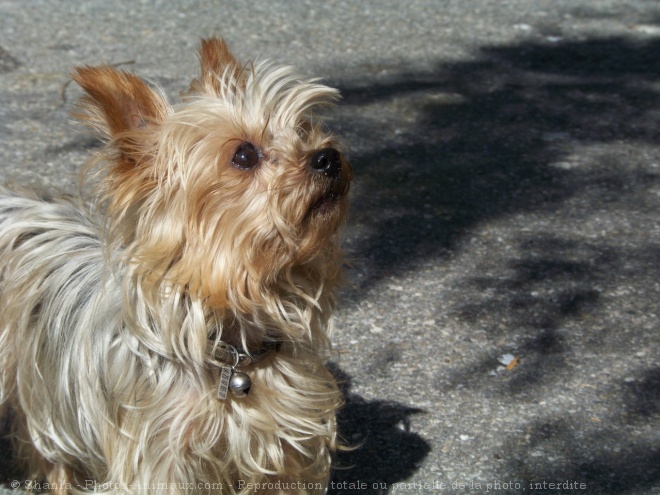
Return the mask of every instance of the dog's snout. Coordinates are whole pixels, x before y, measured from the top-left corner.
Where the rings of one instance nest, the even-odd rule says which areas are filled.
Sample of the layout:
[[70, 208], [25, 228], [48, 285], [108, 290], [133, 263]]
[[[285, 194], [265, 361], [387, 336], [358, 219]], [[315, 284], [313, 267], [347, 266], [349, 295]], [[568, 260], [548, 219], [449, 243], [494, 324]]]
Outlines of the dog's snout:
[[324, 148], [315, 152], [311, 157], [309, 163], [310, 168], [316, 172], [321, 173], [329, 177], [336, 177], [340, 174], [342, 166], [341, 154], [335, 148]]

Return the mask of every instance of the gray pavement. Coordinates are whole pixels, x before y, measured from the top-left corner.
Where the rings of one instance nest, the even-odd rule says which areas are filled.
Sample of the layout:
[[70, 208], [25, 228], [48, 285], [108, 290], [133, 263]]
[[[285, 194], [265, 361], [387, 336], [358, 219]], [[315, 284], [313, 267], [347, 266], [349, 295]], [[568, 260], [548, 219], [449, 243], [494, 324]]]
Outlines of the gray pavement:
[[[71, 124], [67, 112], [79, 91], [66, 78], [75, 63], [116, 63], [162, 85], [174, 97], [197, 71], [194, 51], [201, 36], [223, 35], [240, 57], [260, 56], [292, 64], [341, 88], [345, 102], [331, 114], [330, 126], [344, 137], [357, 173], [345, 246], [353, 261], [337, 318], [335, 372], [344, 381], [347, 403], [340, 420], [346, 441], [362, 447], [338, 457], [331, 493], [518, 494], [660, 495], [660, 241], [660, 4], [655, 0], [480, 0], [223, 2], [219, 1], [14, 1], [0, 2], [0, 179], [26, 185], [45, 184], [74, 190], [77, 170], [95, 141]], [[5, 449], [0, 466], [7, 493], [12, 480], [22, 480]]]

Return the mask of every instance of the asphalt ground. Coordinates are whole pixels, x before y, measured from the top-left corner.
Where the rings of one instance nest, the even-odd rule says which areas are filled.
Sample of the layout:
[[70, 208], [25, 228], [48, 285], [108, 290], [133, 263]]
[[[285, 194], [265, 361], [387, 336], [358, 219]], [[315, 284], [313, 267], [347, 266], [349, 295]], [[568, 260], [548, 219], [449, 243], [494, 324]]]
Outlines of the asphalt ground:
[[[330, 493], [659, 495], [660, 491], [660, 307], [660, 4], [655, 0], [616, 1], [610, 0], [280, 1], [242, 2], [198, 1], [13, 1], [0, 2], [0, 179], [30, 187], [40, 184], [75, 191], [77, 171], [96, 141], [71, 123], [68, 112], [79, 91], [66, 77], [75, 64], [113, 63], [159, 84], [174, 98], [197, 71], [195, 52], [200, 36], [223, 35], [240, 58], [268, 58], [291, 64], [341, 89], [344, 102], [329, 115], [329, 126], [344, 137], [356, 175], [344, 245], [352, 261], [336, 321], [334, 370], [343, 383], [347, 402], [339, 420], [343, 436], [359, 449], [338, 456]], [[7, 494], [13, 482], [25, 486], [5, 446], [0, 458], [0, 471]]]

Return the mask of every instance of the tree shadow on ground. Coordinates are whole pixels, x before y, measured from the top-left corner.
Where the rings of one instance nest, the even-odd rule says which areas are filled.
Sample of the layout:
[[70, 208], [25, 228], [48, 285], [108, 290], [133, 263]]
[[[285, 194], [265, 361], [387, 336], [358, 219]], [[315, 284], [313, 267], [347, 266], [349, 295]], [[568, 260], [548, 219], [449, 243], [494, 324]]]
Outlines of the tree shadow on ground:
[[[401, 74], [372, 84], [341, 87], [349, 113], [356, 113], [357, 140], [375, 143], [373, 148], [354, 154], [357, 185], [352, 207], [352, 223], [368, 226], [368, 234], [348, 246], [351, 252], [364, 261], [366, 276], [358, 288], [363, 291], [384, 275], [412, 270], [430, 257], [446, 256], [470, 229], [483, 222], [520, 212], [549, 211], [578, 194], [588, 194], [601, 201], [634, 194], [634, 186], [646, 188], [658, 183], [660, 174], [631, 169], [604, 156], [602, 166], [585, 172], [576, 164], [564, 163], [574, 145], [597, 143], [659, 143], [658, 115], [660, 94], [654, 85], [660, 73], [660, 40], [656, 39], [640, 44], [619, 37], [552, 44], [527, 44], [484, 48], [476, 61], [439, 65], [434, 72]], [[396, 115], [384, 115], [379, 127], [359, 120], [359, 108], [380, 106], [415, 114], [414, 123], [396, 122]], [[374, 132], [384, 133], [388, 138], [373, 139]]]
[[[357, 114], [353, 132], [363, 147], [353, 157], [356, 179], [351, 222], [362, 233], [348, 242], [348, 251], [359, 261], [353, 289], [347, 290], [344, 299], [350, 308], [383, 279], [412, 272], [431, 260], [448, 259], [478, 225], [522, 213], [550, 215], [578, 197], [583, 210], [601, 208], [605, 211], [649, 212], [654, 205], [645, 201], [646, 192], [660, 185], [660, 169], [625, 161], [625, 153], [660, 144], [660, 91], [656, 88], [660, 70], [660, 38], [641, 41], [615, 37], [558, 43], [531, 43], [483, 48], [476, 60], [440, 65], [428, 72], [407, 73], [342, 87], [348, 114]], [[554, 378], [568, 352], [560, 326], [587, 316], [601, 305], [600, 287], [639, 277], [657, 277], [659, 251], [651, 239], [628, 250], [595, 242], [577, 245], [551, 232], [518, 241], [521, 256], [508, 260], [510, 276], [503, 278], [474, 276], [465, 282], [478, 296], [460, 309], [467, 320], [487, 311], [528, 331], [523, 350], [536, 362], [512, 381], [500, 393], [513, 395]], [[622, 456], [601, 449], [599, 436], [592, 436], [590, 456], [577, 457], [565, 465], [549, 463], [540, 470], [545, 479], [578, 476], [590, 483], [589, 493], [613, 495], [651, 487], [660, 481], [658, 450], [621, 442]], [[645, 378], [625, 390], [639, 398], [632, 407], [640, 418], [658, 417], [657, 393], [649, 392], [657, 382], [657, 370], [646, 371]], [[490, 364], [475, 362], [444, 386], [476, 380]], [[585, 167], [573, 150], [589, 146], [598, 147]], [[509, 473], [530, 480], [533, 474], [512, 462]], [[378, 446], [365, 445], [364, 461], [373, 466], [369, 453], [380, 452]], [[361, 120], [361, 109], [367, 109], [383, 121]], [[555, 435], [570, 446], [571, 431], [559, 430]], [[539, 298], [530, 293], [553, 286], [553, 294]], [[405, 479], [406, 467], [390, 478]], [[609, 155], [607, 145], [617, 145], [616, 156]], [[579, 229], [580, 218], [566, 218]], [[603, 427], [604, 436], [612, 433], [614, 427]], [[597, 346], [599, 336], [593, 335], [589, 343]], [[396, 111], [402, 115], [402, 122], [396, 122]], [[631, 270], [624, 261], [635, 260]], [[552, 493], [576, 493], [568, 489]], [[626, 423], [620, 416], [614, 423]]]
[[[660, 476], [660, 448], [651, 441], [633, 443], [615, 428], [604, 427], [597, 434], [583, 435], [578, 439], [571, 436], [565, 428], [572, 429], [570, 425], [558, 423], [553, 425], [543, 422], [539, 422], [530, 428], [529, 433], [535, 446], [542, 448], [556, 444], [555, 449], [559, 446], [568, 459], [560, 463], [547, 463], [544, 469], [537, 469], [518, 459], [509, 462], [508, 469], [522, 479], [525, 487], [543, 495], [557, 494], [566, 495], [578, 493], [587, 493], [592, 495], [638, 494], [657, 487]], [[602, 452], [599, 447], [605, 437], [617, 437], [616, 451]], [[585, 446], [592, 446], [596, 456], [585, 455]], [[555, 488], [548, 485], [555, 482]], [[531, 447], [526, 453], [532, 453]]]

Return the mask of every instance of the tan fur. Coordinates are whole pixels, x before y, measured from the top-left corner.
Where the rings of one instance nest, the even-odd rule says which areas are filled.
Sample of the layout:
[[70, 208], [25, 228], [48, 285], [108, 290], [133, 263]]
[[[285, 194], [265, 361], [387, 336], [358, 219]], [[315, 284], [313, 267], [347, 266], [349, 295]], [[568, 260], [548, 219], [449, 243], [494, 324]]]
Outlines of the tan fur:
[[[351, 169], [342, 154], [340, 172], [331, 178], [309, 168], [314, 152], [339, 145], [322, 127], [314, 110], [336, 100], [337, 91], [264, 62], [240, 65], [220, 39], [202, 41], [200, 78], [193, 80], [183, 102], [175, 106], [135, 76], [109, 67], [79, 67], [72, 77], [86, 92], [77, 115], [105, 136], [107, 144], [85, 170], [84, 179], [94, 185], [93, 209], [66, 201], [28, 197], [5, 191], [0, 196], [0, 366], [0, 401], [15, 411], [17, 444], [37, 479], [45, 478], [63, 493], [92, 487], [118, 493], [216, 493], [221, 485], [224, 493], [323, 493], [329, 476], [330, 454], [336, 443], [335, 413], [341, 402], [336, 383], [323, 364], [329, 355], [329, 333], [341, 263], [337, 236], [345, 215]], [[209, 362], [209, 337], [250, 351], [266, 341], [280, 341], [280, 348], [245, 370], [254, 381], [247, 398], [216, 399], [217, 372]], [[241, 143], [251, 143], [259, 152], [259, 165], [245, 170], [231, 163]]]

